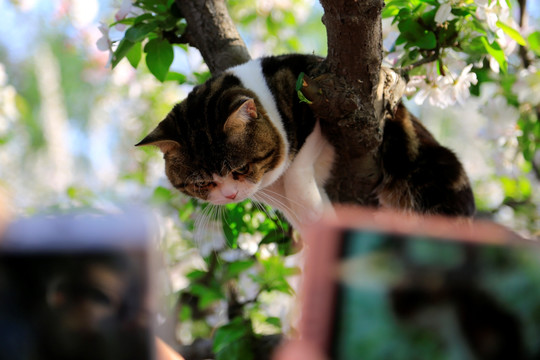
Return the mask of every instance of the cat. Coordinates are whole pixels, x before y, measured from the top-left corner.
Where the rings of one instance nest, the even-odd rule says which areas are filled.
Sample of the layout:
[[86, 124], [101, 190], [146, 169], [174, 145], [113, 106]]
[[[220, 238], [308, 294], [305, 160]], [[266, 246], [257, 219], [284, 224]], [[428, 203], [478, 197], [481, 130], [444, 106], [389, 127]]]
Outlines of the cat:
[[[290, 54], [260, 58], [232, 68], [195, 87], [185, 100], [174, 106], [164, 120], [136, 146], [155, 145], [164, 153], [166, 175], [173, 186], [187, 195], [218, 205], [250, 199], [267, 204], [281, 211], [294, 228], [299, 229], [316, 221], [326, 207], [332, 207], [323, 187], [334, 171], [347, 171], [347, 169], [332, 169], [336, 154], [334, 148], [322, 133], [320, 125], [308, 104], [299, 101], [295, 85], [301, 72], [311, 75], [323, 59], [313, 55]], [[383, 175], [375, 191], [381, 206], [419, 212], [463, 216], [471, 216], [474, 212], [474, 201], [468, 179], [457, 157], [449, 150], [439, 145], [427, 130], [400, 103], [395, 114], [387, 119], [379, 157]]]

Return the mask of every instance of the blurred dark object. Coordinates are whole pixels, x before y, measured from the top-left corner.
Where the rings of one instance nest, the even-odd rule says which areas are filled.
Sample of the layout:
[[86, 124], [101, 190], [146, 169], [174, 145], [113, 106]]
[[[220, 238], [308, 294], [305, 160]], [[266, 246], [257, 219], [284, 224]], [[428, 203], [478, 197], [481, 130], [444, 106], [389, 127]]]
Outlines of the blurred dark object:
[[138, 213], [126, 215], [70, 215], [39, 217], [24, 219], [14, 222], [8, 226], [0, 242], [0, 359], [13, 360], [139, 360], [153, 359], [152, 323], [149, 293], [149, 241], [152, 234], [150, 223], [144, 215]]

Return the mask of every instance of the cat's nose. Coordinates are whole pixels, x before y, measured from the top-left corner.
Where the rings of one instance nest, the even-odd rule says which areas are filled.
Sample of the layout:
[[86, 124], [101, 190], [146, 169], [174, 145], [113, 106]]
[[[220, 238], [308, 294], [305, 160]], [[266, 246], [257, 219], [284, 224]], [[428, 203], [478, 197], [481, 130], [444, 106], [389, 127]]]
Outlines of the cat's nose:
[[227, 199], [234, 200], [236, 197], [238, 193], [238, 191], [236, 192], [228, 195], [224, 195]]

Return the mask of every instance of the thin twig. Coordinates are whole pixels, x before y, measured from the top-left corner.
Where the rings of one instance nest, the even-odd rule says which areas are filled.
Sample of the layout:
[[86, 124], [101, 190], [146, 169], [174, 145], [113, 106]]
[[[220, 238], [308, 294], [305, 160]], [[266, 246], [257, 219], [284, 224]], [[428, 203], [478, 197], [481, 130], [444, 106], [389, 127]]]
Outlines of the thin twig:
[[[519, 25], [520, 29], [524, 29], [523, 28], [526, 24], [527, 14], [526, 3], [527, 5], [527, 0], [518, 0], [518, 1], [520, 8], [519, 21]], [[523, 46], [520, 45], [519, 52], [519, 54], [522, 60], [524, 68], [528, 68], [529, 67], [531, 63], [531, 59], [529, 58], [527, 49]]]
[[438, 52], [436, 52], [431, 55], [423, 58], [414, 63], [399, 69], [398, 72], [401, 76], [407, 76], [409, 72], [415, 68], [431, 62], [436, 61], [439, 57], [439, 56]]

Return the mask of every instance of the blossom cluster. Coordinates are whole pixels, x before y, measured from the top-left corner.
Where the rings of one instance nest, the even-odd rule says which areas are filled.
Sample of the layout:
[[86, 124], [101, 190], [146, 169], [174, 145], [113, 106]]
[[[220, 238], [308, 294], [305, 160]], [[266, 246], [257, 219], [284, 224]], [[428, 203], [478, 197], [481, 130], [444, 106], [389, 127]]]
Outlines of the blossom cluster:
[[[435, 69], [433, 64], [426, 66], [426, 74], [414, 76], [410, 79], [407, 88], [407, 95], [415, 95], [414, 101], [420, 105], [427, 101], [429, 104], [443, 108], [457, 103], [462, 104], [470, 95], [470, 86], [479, 83], [476, 74], [472, 72], [473, 64], [467, 65], [462, 59], [458, 59], [457, 54], [451, 50], [447, 50], [441, 55], [441, 59], [444, 63], [444, 69]], [[512, 27], [517, 26], [511, 15], [506, 0], [475, 0], [476, 9], [475, 14], [477, 19], [486, 23], [493, 39], [507, 55], [512, 53], [516, 48], [516, 42], [512, 39], [499, 27], [498, 22], [502, 22]], [[441, 26], [456, 18], [452, 13], [453, 8], [461, 5], [462, 1], [458, 0], [441, 0], [435, 16], [435, 22]], [[491, 70], [497, 74], [500, 70], [500, 63], [490, 54], [486, 54]], [[400, 50], [390, 54], [387, 58], [394, 66], [400, 55]], [[480, 61], [475, 66], [483, 66]]]
[[443, 108], [456, 103], [462, 104], [470, 95], [470, 89], [471, 84], [476, 85], [478, 81], [475, 73], [471, 71], [473, 65], [469, 64], [458, 74], [449, 71], [444, 75], [438, 75], [432, 71], [427, 75], [413, 76], [407, 85], [407, 94], [416, 93], [414, 100], [419, 105], [423, 104], [427, 99], [429, 104]]

